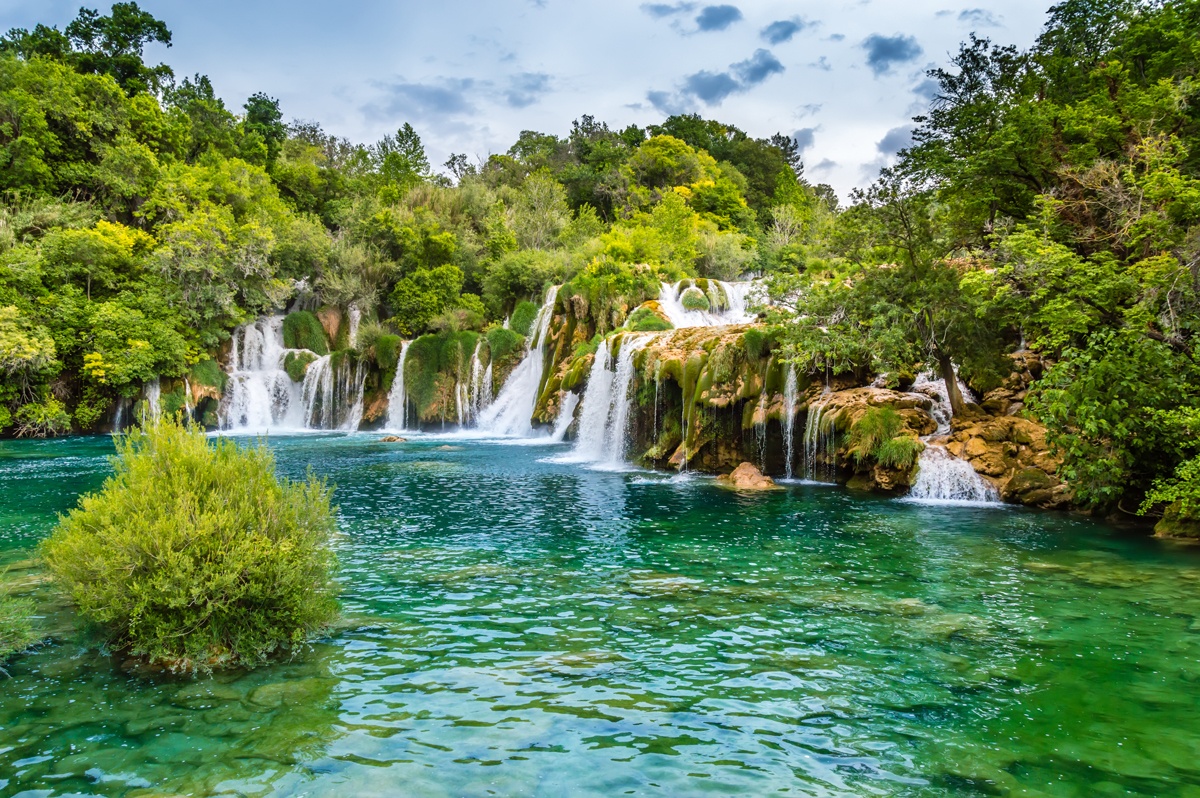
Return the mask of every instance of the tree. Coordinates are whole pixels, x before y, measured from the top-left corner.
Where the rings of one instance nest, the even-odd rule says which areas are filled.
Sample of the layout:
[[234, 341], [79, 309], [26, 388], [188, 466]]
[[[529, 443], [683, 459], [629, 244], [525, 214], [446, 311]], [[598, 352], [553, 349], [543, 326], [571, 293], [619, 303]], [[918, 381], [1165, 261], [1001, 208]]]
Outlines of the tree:
[[118, 2], [113, 5], [109, 16], [102, 16], [96, 11], [84, 7], [63, 32], [38, 24], [33, 31], [13, 28], [0, 42], [0, 49], [7, 50], [27, 59], [38, 56], [64, 61], [83, 74], [102, 74], [111, 76], [130, 95], [146, 92], [161, 94], [173, 80], [173, 72], [166, 64], [150, 67], [142, 60], [146, 44], [157, 43], [170, 47], [172, 36], [165, 23], [139, 8], [136, 2]]
[[386, 135], [369, 150], [374, 168], [381, 181], [382, 187], [391, 189], [394, 195], [422, 182], [428, 177], [430, 167], [421, 139], [412, 126], [407, 122], [393, 135]]
[[266, 166], [269, 170], [276, 162], [283, 144], [287, 137], [287, 127], [283, 122], [278, 100], [259, 92], [249, 98], [244, 107], [246, 112], [243, 122], [243, 127], [246, 132], [256, 135], [265, 143], [267, 150]]

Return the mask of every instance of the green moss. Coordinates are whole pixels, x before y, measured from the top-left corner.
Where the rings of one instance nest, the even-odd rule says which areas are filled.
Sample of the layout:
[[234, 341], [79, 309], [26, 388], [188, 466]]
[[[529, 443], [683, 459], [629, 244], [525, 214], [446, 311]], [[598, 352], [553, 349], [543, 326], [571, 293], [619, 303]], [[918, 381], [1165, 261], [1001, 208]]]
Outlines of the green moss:
[[743, 348], [748, 358], [754, 360], [758, 360], [769, 354], [770, 348], [770, 344], [769, 339], [765, 331], [758, 328], [750, 328], [744, 333], [742, 339]]
[[539, 305], [529, 301], [524, 301], [517, 304], [510, 319], [510, 329], [521, 336], [529, 336], [540, 309]]
[[311, 352], [305, 351], [303, 352], [290, 352], [285, 356], [284, 365], [284, 369], [293, 382], [302, 382], [304, 378], [307, 368], [311, 363], [319, 358]]
[[523, 349], [524, 345], [524, 340], [523, 336], [511, 329], [507, 329], [497, 326], [489, 330], [486, 334], [486, 338], [491, 359], [493, 363], [505, 360], [510, 355]]
[[174, 417], [178, 414], [186, 410], [188, 396], [187, 398], [184, 384], [181, 382], [174, 386], [171, 390], [161, 394], [159, 405], [162, 413], [168, 417]]
[[628, 329], [635, 332], [653, 332], [664, 331], [673, 329], [673, 325], [668, 321], [646, 307], [640, 307], [630, 315], [626, 323]]
[[223, 391], [229, 377], [220, 369], [215, 360], [207, 359], [197, 363], [191, 368], [190, 381], [196, 384], [217, 389]]
[[680, 297], [680, 303], [686, 309], [692, 311], [707, 311], [711, 309], [711, 305], [707, 296], [703, 290], [694, 286], [685, 290]]
[[591, 354], [595, 354], [598, 350], [600, 345], [603, 340], [603, 335], [598, 333], [589, 340], [576, 345], [573, 352], [574, 357], [582, 357]]
[[307, 349], [321, 356], [328, 354], [329, 348], [324, 329], [318, 319], [313, 313], [306, 311], [297, 311], [290, 314], [284, 319], [283, 328], [284, 346], [290, 349]]
[[383, 335], [376, 339], [374, 346], [376, 364], [382, 372], [386, 373], [395, 371], [402, 345], [402, 339], [395, 335]]

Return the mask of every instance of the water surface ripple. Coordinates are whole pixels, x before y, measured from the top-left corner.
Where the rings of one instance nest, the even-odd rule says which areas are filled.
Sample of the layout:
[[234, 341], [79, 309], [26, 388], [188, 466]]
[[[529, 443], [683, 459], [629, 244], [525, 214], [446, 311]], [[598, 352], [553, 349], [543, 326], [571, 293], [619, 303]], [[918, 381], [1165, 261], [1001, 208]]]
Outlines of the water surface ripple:
[[108, 439], [0, 444], [0, 570], [39, 600], [55, 642], [12, 662], [0, 693], [0, 795], [421, 795], [747, 795], [842, 796], [1113, 795], [1200, 796], [1200, 553], [1074, 517], [1018, 510], [910, 504], [803, 484], [763, 496], [727, 493], [704, 479], [591, 471], [550, 461], [563, 447], [516, 446], [444, 437], [384, 445], [370, 436], [311, 435], [271, 440], [282, 472], [299, 479], [310, 466], [337, 486], [345, 623], [302, 657], [255, 671], [193, 681], [130, 672], [81, 632], [27, 559], [60, 512], [107, 474]]

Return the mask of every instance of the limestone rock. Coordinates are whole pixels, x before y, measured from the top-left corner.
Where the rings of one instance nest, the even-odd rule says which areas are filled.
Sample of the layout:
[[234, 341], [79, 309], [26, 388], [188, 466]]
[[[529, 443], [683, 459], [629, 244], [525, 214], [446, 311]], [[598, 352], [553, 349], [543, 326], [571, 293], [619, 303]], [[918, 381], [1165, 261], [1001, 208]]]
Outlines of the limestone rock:
[[391, 435], [380, 438], [380, 442], [389, 443], [406, 442], [407, 439], [398, 436]]
[[737, 490], [772, 490], [778, 487], [773, 479], [764, 475], [757, 467], [748, 462], [743, 462], [730, 474], [718, 477], [717, 482], [722, 485]]

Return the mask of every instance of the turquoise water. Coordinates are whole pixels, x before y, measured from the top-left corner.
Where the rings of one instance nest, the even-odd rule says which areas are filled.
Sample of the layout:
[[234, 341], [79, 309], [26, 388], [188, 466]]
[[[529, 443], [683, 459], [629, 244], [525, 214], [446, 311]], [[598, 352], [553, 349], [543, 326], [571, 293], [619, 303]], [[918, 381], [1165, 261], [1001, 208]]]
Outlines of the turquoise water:
[[337, 485], [345, 623], [303, 657], [252, 672], [193, 681], [142, 674], [96, 648], [26, 559], [60, 512], [104, 478], [108, 439], [0, 443], [0, 569], [39, 600], [54, 643], [12, 661], [0, 686], [0, 795], [430, 795], [529, 795], [1200, 796], [1200, 552], [1072, 517], [1013, 509], [915, 505], [811, 485], [755, 496], [725, 492], [704, 479], [676, 480], [645, 473], [601, 473], [543, 461], [557, 449], [432, 439], [384, 445], [367, 436], [272, 439], [282, 472], [300, 477], [310, 465]]

